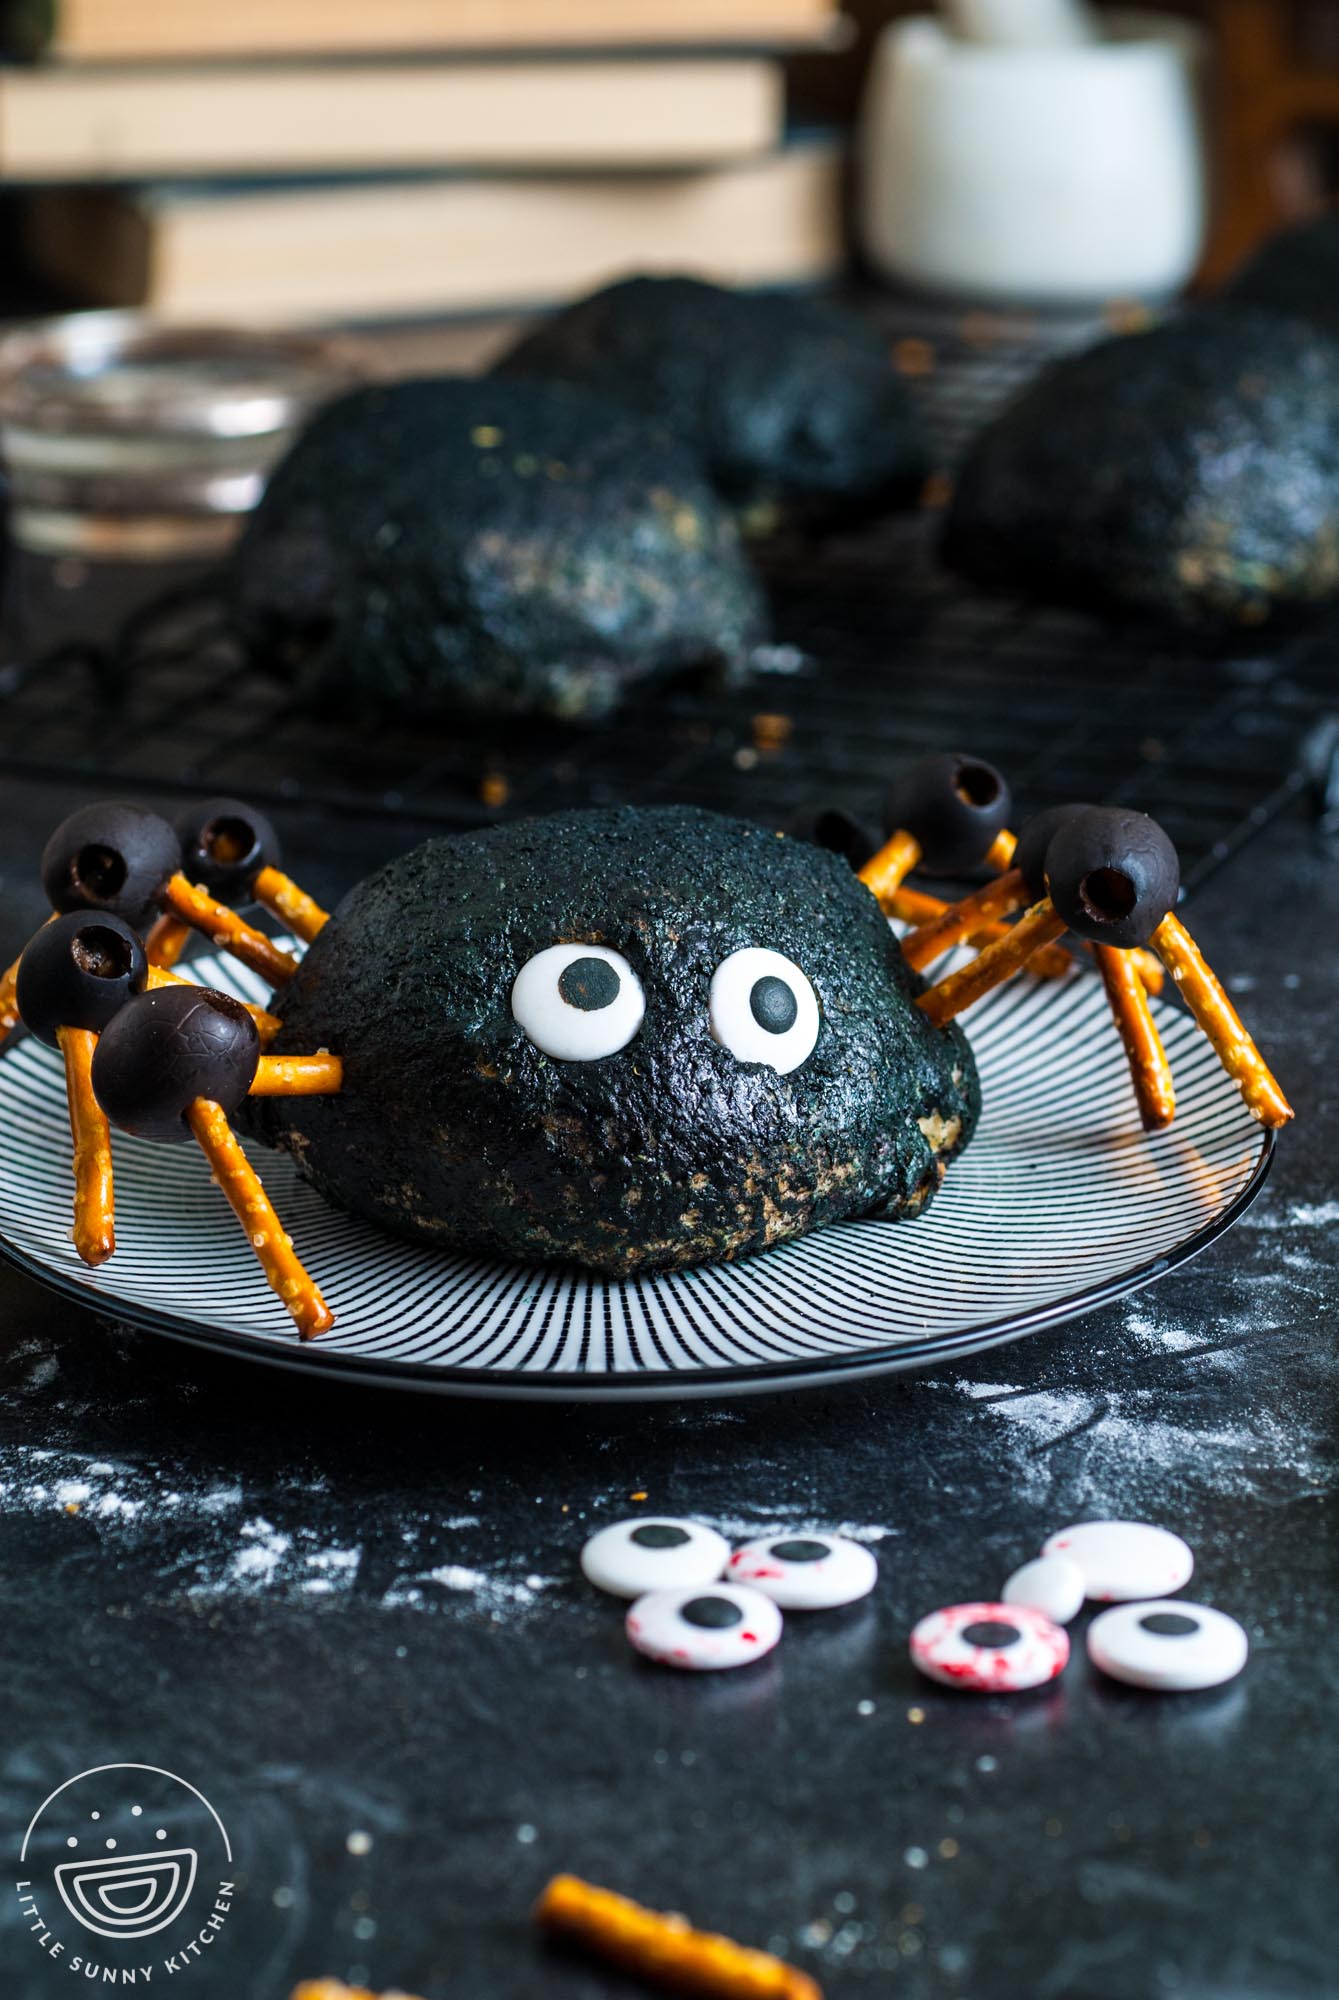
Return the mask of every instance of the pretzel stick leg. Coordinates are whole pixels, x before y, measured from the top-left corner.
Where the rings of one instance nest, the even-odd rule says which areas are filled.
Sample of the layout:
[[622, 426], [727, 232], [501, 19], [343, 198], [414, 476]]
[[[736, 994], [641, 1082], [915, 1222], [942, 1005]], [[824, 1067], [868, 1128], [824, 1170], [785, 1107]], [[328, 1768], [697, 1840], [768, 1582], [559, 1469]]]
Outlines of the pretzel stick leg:
[[[242, 1002], [256, 1023], [262, 1046], [267, 1046], [276, 1037], [283, 1025], [281, 1018], [254, 1004]], [[166, 967], [150, 964], [146, 979], [146, 989], [153, 989], [173, 985], [187, 985], [194, 984]]]
[[343, 1069], [341, 1057], [322, 1051], [312, 1055], [261, 1055], [255, 1077], [250, 1087], [250, 1095], [279, 1096], [321, 1094], [336, 1094], [342, 1089]]
[[932, 986], [916, 1002], [936, 1026], [943, 1026], [1021, 969], [1039, 947], [1057, 941], [1067, 926], [1046, 897], [1032, 907], [1005, 936], [989, 946], [970, 963]]
[[1151, 1133], [1171, 1124], [1175, 1111], [1175, 1093], [1170, 1067], [1149, 1006], [1146, 989], [1133, 962], [1134, 953], [1095, 944], [1092, 951], [1103, 979], [1113, 1018], [1125, 1049], [1142, 1124]]
[[193, 933], [192, 926], [174, 916], [164, 915], [157, 918], [146, 934], [145, 946], [150, 965], [162, 968], [174, 966], [180, 959]]
[[91, 1067], [98, 1036], [89, 1030], [62, 1027], [56, 1032], [65, 1067], [68, 1109], [74, 1146], [75, 1201], [73, 1237], [76, 1249], [83, 1262], [94, 1267], [106, 1261], [115, 1251], [113, 1175], [110, 1126], [92, 1091]]
[[328, 913], [286, 875], [276, 868], [266, 867], [259, 872], [254, 884], [254, 895], [259, 903], [282, 922], [291, 933], [306, 942], [311, 942], [328, 921]]
[[1268, 1127], [1279, 1127], [1293, 1117], [1293, 1111], [1221, 986], [1190, 935], [1175, 914], [1168, 914], [1154, 932], [1152, 943], [1201, 1028], [1211, 1042], [1224, 1069], [1237, 1084], [1251, 1115]]
[[627, 1898], [562, 1874], [548, 1884], [535, 1907], [534, 1920], [545, 1929], [667, 1990], [708, 2000], [822, 2000], [820, 1988], [808, 1974], [764, 1952], [743, 1947], [726, 1938], [694, 1930], [682, 1916], [651, 1912]]
[[[917, 928], [937, 918], [952, 907], [947, 901], [919, 890], [902, 886], [880, 901], [884, 912]], [[1037, 977], [1052, 978], [1065, 977], [1074, 970], [1075, 961], [1060, 943], [1040, 948], [1030, 962], [1030, 968]], [[972, 931], [966, 941], [979, 949], [1007, 934], [1010, 926], [1002, 922], [992, 922]], [[1162, 976], [1162, 966], [1154, 959], [1160, 984]]]
[[1012, 868], [1014, 855], [1017, 845], [1017, 837], [1007, 829], [1001, 829], [984, 859], [984, 866], [1000, 873], [1005, 873]]
[[297, 969], [297, 961], [263, 933], [249, 925], [233, 911], [187, 881], [184, 876], [177, 874], [169, 879], [162, 892], [162, 899], [169, 913], [210, 938], [216, 946], [234, 956], [276, 987], [285, 984]]
[[328, 1330], [335, 1320], [316, 1285], [295, 1254], [269, 1199], [219, 1105], [202, 1097], [186, 1113], [191, 1130], [210, 1163], [216, 1179], [242, 1224], [267, 1280], [294, 1319], [301, 1338], [308, 1339]]
[[921, 850], [917, 841], [907, 832], [899, 830], [858, 870], [859, 877], [881, 903], [901, 886], [906, 877], [917, 865], [921, 857]]
[[1023, 875], [1018, 870], [1008, 870], [955, 904], [948, 905], [940, 916], [912, 931], [902, 942], [903, 955], [914, 970], [923, 970], [944, 952], [975, 934], [983, 921], [993, 923], [1023, 906], [1028, 899]]

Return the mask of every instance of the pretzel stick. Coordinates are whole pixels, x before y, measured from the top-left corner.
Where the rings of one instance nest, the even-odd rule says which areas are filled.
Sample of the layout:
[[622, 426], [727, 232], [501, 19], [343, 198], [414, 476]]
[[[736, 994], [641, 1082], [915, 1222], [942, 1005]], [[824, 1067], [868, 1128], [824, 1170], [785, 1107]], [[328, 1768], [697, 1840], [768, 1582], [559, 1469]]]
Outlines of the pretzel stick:
[[1149, 1006], [1146, 990], [1132, 961], [1134, 953], [1099, 944], [1093, 946], [1093, 954], [1103, 979], [1112, 1015], [1124, 1046], [1143, 1128], [1152, 1133], [1171, 1124], [1175, 1113], [1175, 1093], [1170, 1067]]
[[[267, 1046], [277, 1035], [284, 1024], [280, 1018], [253, 1003], [239, 1002], [251, 1015], [256, 1024], [262, 1046]], [[145, 982], [146, 989], [155, 989], [167, 986], [196, 984], [163, 966], [149, 964]]]
[[821, 1989], [810, 1976], [767, 1953], [744, 1947], [726, 1938], [694, 1930], [683, 1916], [653, 1912], [622, 1896], [562, 1874], [549, 1882], [534, 1909], [534, 1920], [545, 1929], [655, 1984], [680, 1994], [720, 2000], [822, 2000]]
[[164, 915], [157, 918], [145, 936], [145, 946], [150, 965], [165, 968], [173, 966], [179, 961], [193, 933], [192, 926], [174, 916]]
[[190, 883], [179, 873], [172, 876], [162, 890], [162, 900], [171, 914], [209, 937], [216, 946], [234, 956], [276, 986], [284, 984], [297, 970], [297, 961], [264, 934], [246, 923], [233, 911]]
[[1009, 829], [1001, 829], [984, 858], [984, 866], [1000, 873], [1004, 873], [1011, 869], [1017, 845], [1017, 838]]
[[385, 1993], [379, 1996], [365, 1987], [350, 1987], [336, 1979], [322, 1978], [311, 1981], [302, 1981], [292, 1992], [289, 2000], [414, 2000], [414, 1996], [397, 1991]]
[[263, 1055], [259, 1058], [255, 1077], [250, 1087], [250, 1095], [277, 1096], [338, 1093], [343, 1086], [342, 1058], [324, 1051], [311, 1055]]
[[313, 1280], [297, 1258], [261, 1182], [246, 1157], [219, 1104], [200, 1097], [189, 1108], [186, 1115], [194, 1136], [210, 1163], [215, 1177], [242, 1224], [268, 1281], [294, 1319], [301, 1339], [309, 1339], [329, 1329], [335, 1320]]
[[1011, 869], [944, 910], [938, 917], [914, 930], [902, 940], [903, 955], [913, 969], [922, 970], [949, 949], [975, 934], [983, 920], [993, 922], [1020, 909], [1027, 901], [1026, 884], [1020, 871]]
[[881, 902], [898, 888], [921, 859], [921, 849], [914, 836], [898, 829], [858, 872], [859, 878]]
[[286, 875], [274, 867], [265, 867], [257, 876], [252, 889], [256, 900], [283, 923], [290, 932], [306, 942], [311, 942], [328, 921], [328, 913]]
[[115, 1251], [113, 1172], [109, 1123], [93, 1093], [90, 1073], [98, 1035], [86, 1029], [59, 1027], [56, 1037], [64, 1060], [69, 1117], [74, 1147], [75, 1207], [73, 1239], [80, 1258], [91, 1267], [106, 1261]]
[[1279, 1127], [1293, 1117], [1293, 1111], [1221, 986], [1190, 935], [1174, 913], [1167, 914], [1153, 934], [1152, 943], [1203, 1032], [1211, 1042], [1224, 1069], [1237, 1084], [1252, 1116], [1268, 1127]]
[[1056, 941], [1067, 927], [1047, 897], [1033, 906], [1007, 933], [965, 966], [932, 986], [916, 1002], [936, 1026], [942, 1027], [1019, 970], [1040, 946]]
[[[941, 916], [953, 906], [945, 900], [903, 885], [879, 901], [884, 912], [917, 928]], [[1055, 978], [1067, 976], [1074, 968], [1074, 960], [1061, 944], [1042, 947], [1032, 958], [1030, 968], [1038, 977]], [[979, 949], [1008, 933], [1010, 926], [1002, 922], [984, 924], [965, 940]], [[1144, 954], [1156, 968], [1159, 987], [1162, 979], [1162, 965], [1149, 954]]]

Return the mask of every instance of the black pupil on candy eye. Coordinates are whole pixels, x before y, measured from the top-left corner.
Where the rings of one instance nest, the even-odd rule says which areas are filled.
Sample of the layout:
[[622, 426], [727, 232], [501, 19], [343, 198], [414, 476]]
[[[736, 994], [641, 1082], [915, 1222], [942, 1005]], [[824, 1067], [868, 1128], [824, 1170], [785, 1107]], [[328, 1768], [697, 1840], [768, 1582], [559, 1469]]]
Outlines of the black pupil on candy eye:
[[757, 1024], [769, 1033], [780, 1035], [788, 1031], [794, 1024], [798, 1015], [798, 1005], [793, 992], [784, 980], [770, 973], [758, 979], [753, 985], [750, 996], [750, 1009]]
[[1158, 1612], [1145, 1615], [1138, 1621], [1142, 1629], [1158, 1636], [1186, 1636], [1199, 1630], [1198, 1621], [1183, 1614], [1171, 1612]]
[[824, 1560], [830, 1552], [828, 1544], [812, 1539], [796, 1539], [771, 1544], [771, 1553], [780, 1560], [793, 1563], [804, 1563]]
[[1001, 1650], [1017, 1643], [1020, 1637], [1019, 1631], [1014, 1627], [1001, 1621], [981, 1621], [964, 1628], [960, 1636], [966, 1644], [995, 1651]]
[[630, 1540], [637, 1545], [652, 1549], [665, 1549], [683, 1545], [691, 1539], [684, 1529], [667, 1524], [647, 1524], [638, 1527], [631, 1532]]
[[124, 857], [114, 849], [99, 845], [88, 845], [80, 850], [74, 862], [73, 873], [76, 885], [97, 896], [112, 896], [124, 886], [127, 871]]
[[690, 1600], [682, 1606], [680, 1616], [684, 1621], [698, 1627], [710, 1629], [726, 1629], [743, 1622], [743, 1613], [737, 1605], [730, 1600], [718, 1597], [705, 1596]]
[[594, 957], [583, 957], [571, 962], [560, 974], [558, 984], [560, 996], [569, 1005], [582, 1011], [597, 1011], [612, 1005], [620, 990], [620, 979], [617, 970], [605, 960]]

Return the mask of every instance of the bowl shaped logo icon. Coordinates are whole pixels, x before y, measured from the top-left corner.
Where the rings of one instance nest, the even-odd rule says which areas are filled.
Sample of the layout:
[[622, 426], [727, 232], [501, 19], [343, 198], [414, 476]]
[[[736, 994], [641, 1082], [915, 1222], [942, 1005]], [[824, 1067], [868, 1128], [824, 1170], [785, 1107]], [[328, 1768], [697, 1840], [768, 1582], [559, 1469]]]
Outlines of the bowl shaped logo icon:
[[180, 1915], [190, 1896], [196, 1878], [197, 1858], [195, 1848], [188, 1848], [61, 1863], [54, 1870], [57, 1887], [68, 1911], [86, 1928], [106, 1938], [141, 1939], [167, 1927]]

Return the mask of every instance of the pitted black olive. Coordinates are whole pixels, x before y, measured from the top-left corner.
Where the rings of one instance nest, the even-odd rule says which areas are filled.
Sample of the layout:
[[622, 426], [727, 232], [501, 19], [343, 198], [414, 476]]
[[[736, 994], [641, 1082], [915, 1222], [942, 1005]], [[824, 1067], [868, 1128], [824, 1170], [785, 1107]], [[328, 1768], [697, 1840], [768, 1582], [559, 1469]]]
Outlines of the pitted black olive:
[[170, 823], [151, 811], [126, 802], [110, 801], [81, 808], [59, 825], [46, 845], [41, 862], [41, 882], [53, 909], [62, 913], [78, 909], [111, 912], [138, 929], [154, 915], [159, 892], [180, 864], [180, 843]]
[[1045, 860], [1049, 845], [1060, 827], [1070, 816], [1087, 809], [1084, 803], [1072, 802], [1048, 807], [1028, 818], [1020, 827], [1012, 865], [1023, 874], [1030, 899], [1036, 901], [1046, 894]]
[[882, 844], [874, 830], [862, 819], [840, 807], [829, 807], [803, 814], [795, 825], [797, 835], [828, 851], [841, 855], [857, 872]]
[[1126, 948], [1143, 946], [1175, 903], [1179, 887], [1179, 863], [1175, 848], [1159, 824], [1147, 815], [1121, 808], [1087, 807], [1065, 819], [1053, 837], [1046, 852], [1046, 872], [1051, 900], [1071, 930], [1086, 940]]
[[280, 859], [280, 843], [271, 822], [254, 808], [237, 799], [217, 797], [193, 806], [177, 817], [176, 830], [180, 840], [180, 867], [190, 882], [203, 886], [215, 899], [231, 906], [249, 900], [256, 877], [266, 867], [278, 867]]
[[109, 1120], [121, 1129], [141, 1138], [170, 1141], [186, 1140], [191, 1136], [184, 1114], [197, 1098], [212, 1100], [229, 1113], [241, 1103], [254, 1079], [259, 1055], [259, 1038], [253, 1018], [239, 1002], [219, 992], [183, 985], [148, 991], [128, 1002], [113, 1018], [99, 1040], [92, 1067], [92, 1088]]
[[906, 767], [889, 789], [884, 806], [884, 825], [887, 836], [900, 829], [912, 834], [921, 849], [921, 866], [927, 873], [956, 874], [979, 865], [1010, 818], [1011, 798], [1007, 782], [996, 768], [980, 759], [954, 753], [925, 757]]
[[51, 922], [37, 932], [22, 954], [16, 979], [16, 1003], [23, 1022], [38, 1039], [54, 1048], [60, 1027], [87, 1029], [101, 1034], [115, 1014], [142, 988], [147, 968], [144, 945], [130, 926], [116, 916], [75, 910]]

